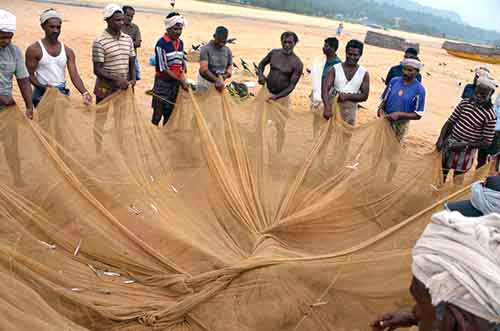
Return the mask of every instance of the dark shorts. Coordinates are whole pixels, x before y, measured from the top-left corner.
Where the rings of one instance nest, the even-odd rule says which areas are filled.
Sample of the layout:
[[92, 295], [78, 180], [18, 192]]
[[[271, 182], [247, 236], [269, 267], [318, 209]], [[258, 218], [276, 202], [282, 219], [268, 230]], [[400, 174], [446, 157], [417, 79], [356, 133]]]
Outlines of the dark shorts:
[[180, 84], [177, 80], [166, 80], [156, 77], [155, 78], [153, 92], [152, 106], [153, 110], [152, 123], [158, 126], [163, 117], [163, 125], [165, 125], [170, 117], [175, 107], [176, 100], [178, 95]]

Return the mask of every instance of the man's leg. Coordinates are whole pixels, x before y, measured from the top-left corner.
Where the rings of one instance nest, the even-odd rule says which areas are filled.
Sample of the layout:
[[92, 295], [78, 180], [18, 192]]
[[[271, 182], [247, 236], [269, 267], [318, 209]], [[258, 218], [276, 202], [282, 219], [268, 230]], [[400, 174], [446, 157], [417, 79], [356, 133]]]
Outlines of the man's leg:
[[488, 157], [489, 153], [488, 154], [489, 150], [488, 148], [480, 149], [479, 150], [477, 160], [477, 165], [476, 169], [478, 169], [485, 165], [487, 162]]
[[158, 97], [153, 96], [152, 104], [153, 112], [152, 117], [152, 121], [151, 119], [152, 124], [158, 126], [164, 114], [163, 108], [164, 108], [163, 102], [157, 98]]

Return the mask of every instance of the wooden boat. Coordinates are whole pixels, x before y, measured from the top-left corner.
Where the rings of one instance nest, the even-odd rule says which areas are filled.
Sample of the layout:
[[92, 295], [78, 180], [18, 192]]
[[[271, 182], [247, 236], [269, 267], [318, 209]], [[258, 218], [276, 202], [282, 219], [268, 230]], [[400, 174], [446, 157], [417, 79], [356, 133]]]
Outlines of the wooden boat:
[[444, 41], [442, 48], [446, 50], [448, 54], [458, 57], [481, 62], [493, 64], [500, 64], [500, 49], [491, 47], [473, 45], [471, 44], [448, 42], [450, 41]]

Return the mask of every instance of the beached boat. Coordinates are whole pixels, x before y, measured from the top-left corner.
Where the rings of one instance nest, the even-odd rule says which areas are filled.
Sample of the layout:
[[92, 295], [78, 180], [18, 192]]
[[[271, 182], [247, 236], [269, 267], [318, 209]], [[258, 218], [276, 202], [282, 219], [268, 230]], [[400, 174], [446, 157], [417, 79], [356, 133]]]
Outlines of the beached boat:
[[446, 41], [443, 44], [442, 48], [446, 50], [448, 54], [458, 57], [476, 61], [494, 64], [500, 64], [500, 49], [491, 47], [473, 45], [469, 44], [461, 43], [457, 43]]

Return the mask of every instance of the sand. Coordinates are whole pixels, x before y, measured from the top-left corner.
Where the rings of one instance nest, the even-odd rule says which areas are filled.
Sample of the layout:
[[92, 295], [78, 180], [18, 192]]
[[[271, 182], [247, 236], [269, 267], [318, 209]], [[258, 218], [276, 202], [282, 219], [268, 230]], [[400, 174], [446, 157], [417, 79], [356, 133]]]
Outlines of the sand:
[[[231, 36], [237, 38], [237, 44], [231, 46], [237, 64], [242, 59], [258, 62], [271, 49], [280, 46], [279, 37], [284, 30], [295, 30], [301, 39], [295, 50], [307, 68], [315, 58], [322, 55], [323, 38], [334, 35], [338, 21], [261, 9], [225, 5], [187, 0], [177, 0], [176, 10], [184, 14], [189, 20], [189, 27], [184, 31], [183, 38], [187, 47], [210, 39], [216, 25], [224, 25], [229, 28]], [[441, 127], [457, 103], [462, 89], [457, 84], [468, 82], [473, 76], [472, 70], [481, 63], [456, 58], [448, 55], [441, 49], [442, 39], [390, 30], [389, 34], [396, 35], [421, 43], [421, 57], [425, 65], [422, 73], [427, 94], [426, 113], [423, 120], [412, 122], [407, 146], [419, 154], [431, 150]], [[49, 4], [15, 0], [0, 0], [0, 7], [12, 11], [18, 18], [18, 29], [13, 41], [24, 51], [30, 44], [43, 37], [38, 18], [41, 11], [51, 7], [61, 12], [64, 18], [63, 29], [60, 39], [76, 52], [79, 71], [88, 89], [92, 91], [95, 80], [92, 70], [91, 49], [92, 41], [105, 28], [100, 9], [69, 6], [61, 4]], [[120, 1], [134, 6], [164, 9], [163, 15], [159, 13], [146, 13], [138, 11], [134, 20], [141, 28], [143, 44], [138, 53], [142, 67], [142, 79], [137, 85], [137, 103], [144, 107], [149, 107], [150, 99], [144, 92], [152, 87], [154, 68], [148, 65], [148, 59], [153, 53], [154, 44], [164, 31], [163, 16], [170, 11], [169, 1], [163, 0]], [[377, 106], [384, 87], [381, 77], [385, 76], [390, 67], [402, 60], [402, 52], [367, 46], [361, 64], [367, 68], [371, 77], [370, 99], [364, 104], [369, 110], [360, 111], [360, 123], [375, 119]], [[292, 96], [294, 111], [309, 111], [310, 80], [306, 72]], [[363, 40], [367, 28], [360, 25], [345, 23], [345, 33], [341, 39], [339, 54], [343, 59], [345, 43], [352, 38]], [[198, 65], [192, 62], [189, 66], [189, 78], [195, 79]], [[489, 65], [496, 78], [500, 73], [500, 67]], [[18, 89], [14, 93], [19, 104], [23, 104]], [[94, 0], [93, 3], [104, 5], [108, 1]], [[75, 102], [80, 102], [75, 95]], [[444, 62], [446, 66], [438, 65]], [[71, 84], [72, 91], [76, 91]]]

